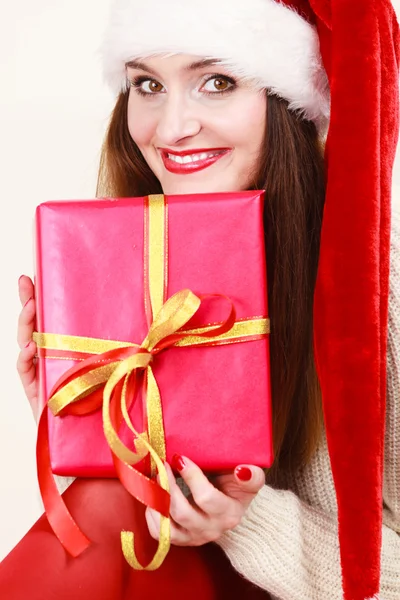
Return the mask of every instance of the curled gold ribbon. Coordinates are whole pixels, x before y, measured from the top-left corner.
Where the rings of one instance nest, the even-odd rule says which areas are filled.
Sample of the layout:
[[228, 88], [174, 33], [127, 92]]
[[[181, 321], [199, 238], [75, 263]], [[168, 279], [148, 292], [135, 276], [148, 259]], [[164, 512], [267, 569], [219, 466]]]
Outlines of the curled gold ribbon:
[[[48, 405], [54, 416], [60, 415], [70, 406], [82, 399], [100, 386], [104, 385], [102, 408], [104, 433], [111, 451], [129, 469], [149, 454], [155, 467], [160, 476], [160, 486], [169, 493], [168, 477], [163, 462], [165, 458], [165, 438], [160, 391], [151, 366], [154, 351], [157, 351], [157, 345], [165, 341], [179, 331], [193, 316], [200, 306], [201, 300], [188, 290], [183, 290], [170, 298], [164, 305], [154, 321], [142, 345], [114, 341], [53, 334], [34, 334], [34, 339], [40, 349], [49, 351], [52, 358], [57, 358], [57, 350], [64, 351], [80, 349], [80, 351], [97, 346], [99, 362], [105, 354], [100, 352], [104, 347], [105, 353], [110, 349], [135, 348], [139, 351], [128, 358], [97, 367], [79, 377], [73, 379], [58, 390], [50, 397]], [[171, 346], [197, 346], [239, 343], [261, 339], [269, 333], [269, 320], [264, 317], [235, 322], [228, 332], [218, 334], [218, 324], [181, 332], [185, 337], [172, 338]], [[145, 369], [147, 373], [147, 391], [146, 400], [148, 419], [148, 432], [139, 433], [134, 427], [129, 417], [126, 388], [129, 378], [138, 369]], [[138, 560], [134, 548], [134, 536], [132, 532], [121, 532], [121, 541], [124, 557], [133, 568], [148, 571], [156, 569], [161, 565], [170, 548], [170, 519], [161, 513], [161, 519], [159, 543], [156, 553], [151, 562], [144, 567]], [[125, 446], [112, 423], [110, 412], [111, 398], [122, 380], [123, 384], [120, 400], [123, 420], [135, 436], [136, 453]]]

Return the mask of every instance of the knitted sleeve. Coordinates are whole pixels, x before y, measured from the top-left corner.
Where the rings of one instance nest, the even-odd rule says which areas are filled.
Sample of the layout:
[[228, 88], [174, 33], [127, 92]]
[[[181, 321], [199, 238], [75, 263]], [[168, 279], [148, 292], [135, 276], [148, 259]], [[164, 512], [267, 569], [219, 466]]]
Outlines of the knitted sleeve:
[[[233, 530], [225, 533], [217, 542], [225, 552], [233, 565], [245, 578], [282, 600], [342, 600], [336, 504], [334, 489], [325, 439], [312, 463], [285, 485], [285, 489], [275, 489], [265, 486], [253, 501], [241, 523]], [[381, 560], [381, 600], [400, 600], [400, 215], [396, 211], [393, 215], [387, 368], [387, 422], [385, 442], [383, 534]]]

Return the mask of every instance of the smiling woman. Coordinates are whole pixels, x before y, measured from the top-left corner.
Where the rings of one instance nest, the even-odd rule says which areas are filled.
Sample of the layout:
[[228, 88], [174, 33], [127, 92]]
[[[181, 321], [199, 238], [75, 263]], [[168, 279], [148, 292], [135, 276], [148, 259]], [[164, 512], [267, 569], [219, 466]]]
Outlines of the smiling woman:
[[[207, 0], [195, 1], [115, 0], [101, 51], [105, 79], [117, 96], [102, 149], [96, 196], [127, 197], [154, 194], [189, 194], [265, 190], [264, 228], [267, 253], [268, 301], [271, 320], [271, 371], [275, 463], [266, 473], [256, 465], [238, 465], [233, 471], [208, 478], [189, 457], [176, 455], [166, 467], [171, 494], [170, 512], [172, 549], [161, 569], [152, 573], [127, 572], [116, 557], [112, 543], [124, 514], [134, 523], [135, 506], [116, 481], [74, 481], [64, 497], [98, 543], [75, 561], [67, 562], [44, 517], [9, 557], [1, 583], [14, 600], [38, 593], [37, 598], [59, 597], [66, 589], [76, 600], [95, 594], [97, 598], [159, 597], [215, 599], [276, 597], [282, 600], [367, 600], [382, 592], [386, 600], [400, 598], [400, 481], [399, 412], [400, 219], [394, 218], [390, 237], [390, 183], [398, 130], [398, 66], [400, 58], [398, 21], [388, 0], [353, 0], [351, 4], [329, 0]], [[18, 339], [21, 349], [17, 366], [29, 400], [37, 397], [32, 336], [35, 311], [33, 282], [24, 276], [20, 281], [21, 312]], [[32, 563], [37, 541], [45, 542], [45, 557], [54, 562], [39, 586]], [[160, 538], [160, 514], [147, 507], [146, 527], [154, 539]], [[174, 476], [178, 472], [188, 488], [186, 496]], [[107, 520], [101, 512], [102, 497], [111, 515]], [[12, 576], [23, 563], [25, 579]], [[389, 300], [389, 257], [392, 261]]]
[[[193, 63], [194, 56], [182, 55], [168, 58], [156, 58], [134, 65], [153, 75], [141, 75], [145, 81], [158, 84], [157, 91], [141, 97], [132, 88], [118, 100], [104, 145], [97, 195], [125, 196], [151, 192], [184, 193], [257, 189], [269, 189], [265, 218], [266, 238], [271, 259], [268, 272], [270, 310], [274, 317], [276, 336], [270, 341], [273, 345], [272, 362], [274, 400], [281, 410], [276, 412], [275, 433], [275, 449], [278, 465], [279, 450], [285, 437], [287, 447], [282, 455], [293, 462], [310, 455], [318, 439], [321, 426], [321, 410], [316, 379], [303, 380], [303, 369], [313, 372], [311, 331], [312, 291], [316, 274], [316, 262], [306, 258], [317, 256], [324, 191], [324, 178], [322, 148], [315, 126], [287, 110], [287, 103], [260, 90], [247, 81], [235, 81], [225, 68], [221, 74], [209, 73], [203, 62]], [[221, 91], [212, 92], [212, 98], [204, 97], [203, 82], [226, 77], [233, 81], [229, 96], [220, 97]], [[297, 389], [297, 401], [310, 416], [299, 427], [296, 423], [293, 393], [283, 385], [283, 369], [291, 373], [287, 385]], [[220, 161], [199, 159], [200, 164], [185, 163], [183, 157], [187, 154], [219, 151]], [[285, 264], [297, 265], [296, 277], [288, 277]], [[286, 314], [292, 314], [292, 328], [289, 334], [286, 325]], [[178, 164], [168, 156], [182, 155], [182, 164]], [[294, 231], [303, 231], [302, 238], [292, 236]], [[134, 78], [134, 71], [128, 68], [128, 79]], [[286, 425], [293, 419], [293, 432]], [[187, 67], [199, 63], [199, 70]], [[275, 180], [280, 182], [280, 189], [275, 189]], [[304, 295], [305, 288], [311, 291]]]
[[[311, 456], [321, 436], [322, 422], [322, 408], [312, 349], [312, 293], [316, 277], [319, 241], [325, 190], [323, 146], [315, 125], [289, 110], [287, 101], [268, 94], [246, 79], [233, 76], [225, 67], [220, 74], [209, 71], [209, 61], [198, 61], [191, 55], [182, 55], [167, 58], [159, 57], [133, 63], [135, 71], [128, 68], [127, 77], [130, 82], [136, 73], [142, 72], [141, 81], [156, 83], [159, 91], [141, 95], [131, 86], [119, 95], [103, 145], [96, 196], [120, 197], [162, 193], [200, 193], [252, 189], [266, 189], [268, 200], [265, 207], [264, 224], [268, 258], [268, 296], [270, 314], [274, 321], [275, 336], [271, 336], [271, 370], [274, 411], [274, 438], [275, 462], [269, 476], [272, 480], [279, 465], [300, 465]], [[221, 92], [212, 92], [210, 100], [201, 90], [206, 80], [226, 77], [235, 82], [229, 95], [220, 97]], [[183, 162], [186, 153], [201, 152], [221, 152], [220, 160], [199, 160], [200, 164]], [[168, 157], [180, 154], [182, 158], [182, 165]], [[306, 417], [299, 422], [297, 416], [299, 410]], [[291, 315], [291, 328], [287, 328], [287, 315]], [[293, 265], [293, 271], [288, 273], [287, 264]]]

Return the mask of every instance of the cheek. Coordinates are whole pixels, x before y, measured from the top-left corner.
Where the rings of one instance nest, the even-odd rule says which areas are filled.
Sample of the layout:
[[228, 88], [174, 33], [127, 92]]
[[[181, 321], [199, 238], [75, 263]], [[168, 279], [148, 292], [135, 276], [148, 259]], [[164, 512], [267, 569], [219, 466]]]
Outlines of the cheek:
[[150, 115], [142, 108], [137, 107], [132, 101], [128, 105], [128, 130], [133, 140], [139, 147], [150, 143], [154, 133], [156, 125]]
[[241, 104], [232, 116], [231, 123], [235, 121], [235, 127], [232, 131], [232, 136], [235, 135], [235, 147], [248, 151], [250, 155], [259, 152], [264, 139], [266, 122], [266, 97], [257, 94], [257, 97], [249, 99]]

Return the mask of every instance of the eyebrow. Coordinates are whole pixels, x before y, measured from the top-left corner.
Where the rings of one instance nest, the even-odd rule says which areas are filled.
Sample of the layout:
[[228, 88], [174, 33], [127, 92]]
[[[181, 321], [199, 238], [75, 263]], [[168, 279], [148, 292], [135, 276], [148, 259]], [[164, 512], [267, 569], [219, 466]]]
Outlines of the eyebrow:
[[[216, 59], [200, 59], [202, 60], [195, 61], [185, 66], [184, 70], [189, 72], [215, 65], [221, 62]], [[141, 70], [146, 71], [154, 75], [158, 75], [154, 70], [150, 68], [143, 62], [139, 60], [134, 60], [127, 62], [125, 66], [128, 67]]]

